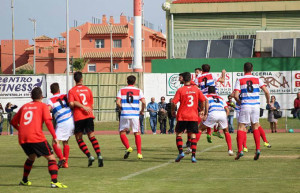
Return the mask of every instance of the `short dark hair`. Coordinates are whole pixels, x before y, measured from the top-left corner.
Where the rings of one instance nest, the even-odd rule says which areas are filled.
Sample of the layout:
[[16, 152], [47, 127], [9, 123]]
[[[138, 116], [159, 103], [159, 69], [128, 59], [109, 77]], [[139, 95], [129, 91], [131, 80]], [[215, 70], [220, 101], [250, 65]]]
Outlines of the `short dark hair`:
[[208, 89], [208, 93], [215, 93], [216, 91], [215, 86], [209, 86]]
[[208, 64], [203, 64], [202, 67], [203, 72], [209, 72], [210, 70], [210, 65]]
[[81, 81], [82, 77], [82, 72], [77, 71], [77, 72], [74, 73], [74, 79], [76, 83], [79, 83]]
[[230, 96], [232, 98], [233, 98], [232, 95], [228, 95], [228, 100]]
[[244, 65], [244, 72], [247, 73], [252, 71], [253, 69], [253, 64], [249, 62], [246, 62]]
[[50, 85], [50, 89], [52, 94], [54, 94], [58, 92], [59, 90], [59, 84], [58, 83], [54, 83]]
[[31, 92], [31, 97], [33, 100], [37, 100], [42, 98], [43, 97], [41, 88], [39, 87], [35, 87]]
[[197, 70], [202, 71], [202, 69], [200, 68], [195, 68], [195, 72]]
[[185, 82], [187, 82], [191, 81], [191, 74], [189, 72], [185, 72], [180, 74], [183, 78], [184, 83]]
[[131, 75], [127, 77], [127, 81], [128, 85], [132, 85], [135, 84], [136, 80], [136, 77], [133, 75]]

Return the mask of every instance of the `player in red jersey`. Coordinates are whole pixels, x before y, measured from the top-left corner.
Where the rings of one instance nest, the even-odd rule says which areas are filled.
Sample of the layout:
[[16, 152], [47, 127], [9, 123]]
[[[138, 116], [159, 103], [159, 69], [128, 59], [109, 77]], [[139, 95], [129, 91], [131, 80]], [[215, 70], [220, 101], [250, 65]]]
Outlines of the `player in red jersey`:
[[184, 86], [178, 89], [172, 102], [172, 115], [176, 116], [175, 115], [175, 107], [178, 102], [180, 102], [180, 106], [178, 110], [177, 117], [177, 125], [175, 130], [176, 134], [176, 142], [179, 153], [178, 157], [175, 160], [175, 162], [179, 162], [185, 155], [183, 152], [182, 146], [183, 144], [181, 135], [186, 129], [188, 133], [192, 133], [191, 136], [191, 143], [192, 155], [191, 160], [193, 163], [197, 162], [195, 157], [197, 145], [196, 136], [198, 132], [198, 105], [199, 101], [202, 102], [202, 106], [201, 112], [205, 104], [206, 99], [202, 93], [197, 87], [190, 84], [191, 80], [191, 75], [189, 72], [181, 73], [182, 79], [183, 77]]
[[90, 167], [95, 159], [90, 153], [85, 143], [82, 138], [84, 132], [86, 132], [90, 141], [92, 144], [95, 151], [97, 155], [98, 161], [98, 167], [103, 167], [103, 159], [101, 155], [100, 147], [98, 141], [95, 137], [94, 130], [94, 123], [93, 119], [95, 118], [92, 111], [93, 109], [93, 95], [91, 90], [87, 87], [83, 85], [83, 78], [81, 72], [74, 72], [74, 78], [76, 85], [69, 91], [68, 98], [69, 104], [71, 108], [73, 108], [75, 127], [74, 133], [78, 144], [83, 153], [88, 157], [88, 167]]
[[32, 182], [28, 181], [28, 176], [32, 168], [34, 162], [36, 158], [41, 156], [45, 157], [48, 161], [48, 169], [51, 176], [51, 188], [67, 188], [67, 186], [57, 181], [58, 172], [58, 168], [55, 157], [52, 152], [51, 146], [50, 146], [45, 137], [42, 130], [44, 121], [53, 138], [53, 142], [57, 144], [57, 140], [53, 125], [51, 121], [52, 119], [47, 105], [41, 102], [43, 98], [42, 93], [40, 87], [35, 87], [31, 93], [31, 97], [33, 101], [23, 105], [16, 115], [12, 119], [11, 123], [18, 131], [19, 143], [28, 157], [24, 165], [24, 169], [23, 178], [19, 185], [30, 186]]

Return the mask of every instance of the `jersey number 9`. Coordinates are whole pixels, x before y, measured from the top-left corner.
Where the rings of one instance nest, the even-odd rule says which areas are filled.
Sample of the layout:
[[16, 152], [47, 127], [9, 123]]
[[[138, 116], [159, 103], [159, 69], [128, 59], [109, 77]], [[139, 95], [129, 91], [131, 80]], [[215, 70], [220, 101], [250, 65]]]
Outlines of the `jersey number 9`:
[[31, 123], [33, 116], [33, 112], [32, 111], [28, 111], [24, 114], [24, 118], [25, 120], [24, 125], [27, 125]]

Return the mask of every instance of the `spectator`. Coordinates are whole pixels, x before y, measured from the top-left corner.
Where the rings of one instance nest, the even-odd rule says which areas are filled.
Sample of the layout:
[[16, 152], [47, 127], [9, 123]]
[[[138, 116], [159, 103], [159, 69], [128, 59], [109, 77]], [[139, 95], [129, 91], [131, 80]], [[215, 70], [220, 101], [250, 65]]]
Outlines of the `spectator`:
[[[171, 109], [172, 98], [170, 98], [169, 102], [166, 106], [166, 108], [168, 115], [169, 123], [169, 127], [170, 127], [168, 131], [168, 134], [172, 134], [174, 133], [174, 129], [176, 117], [172, 116]], [[175, 111], [177, 111], [177, 105], [175, 108]]]
[[149, 112], [150, 116], [150, 123], [151, 129], [154, 135], [155, 134], [156, 134], [157, 119], [158, 105], [159, 104], [155, 103], [155, 98], [153, 97], [152, 96], [150, 104], [149, 102], [147, 106], [147, 111]]
[[159, 112], [158, 113], [158, 117], [160, 125], [160, 130], [161, 134], [166, 134], [166, 130], [167, 114], [166, 107], [167, 103], [165, 102], [165, 98], [163, 95], [161, 98], [161, 102], [158, 103]]
[[6, 113], [7, 111], [7, 120], [9, 124], [8, 126], [10, 127], [10, 135], [13, 135], [13, 127], [10, 123], [12, 119], [13, 115], [13, 110], [17, 108], [17, 106], [12, 104], [10, 102], [8, 103], [7, 104], [5, 108]]
[[295, 119], [296, 117], [300, 118], [299, 116], [300, 114], [300, 92], [297, 93], [297, 97], [294, 101], [294, 105], [293, 116]]
[[140, 125], [141, 133], [142, 134], [144, 134], [144, 113], [142, 116], [140, 113], [139, 118]]
[[274, 118], [274, 110], [276, 110], [280, 109], [279, 103], [276, 100], [275, 96], [271, 96], [271, 99], [270, 104], [267, 105], [266, 108], [268, 111], [268, 120], [270, 123], [270, 127], [273, 134], [274, 132], [274, 130], [276, 134], [277, 132], [277, 119]]
[[4, 110], [1, 103], [0, 104], [0, 135], [2, 135], [3, 126], [2, 128], [3, 125], [4, 119], [3, 115], [4, 111]]
[[228, 99], [227, 104], [229, 110], [229, 114], [227, 118], [228, 120], [228, 125], [229, 133], [234, 133], [233, 121], [234, 115], [234, 110], [236, 106], [232, 99], [232, 96], [230, 95], [228, 95]]

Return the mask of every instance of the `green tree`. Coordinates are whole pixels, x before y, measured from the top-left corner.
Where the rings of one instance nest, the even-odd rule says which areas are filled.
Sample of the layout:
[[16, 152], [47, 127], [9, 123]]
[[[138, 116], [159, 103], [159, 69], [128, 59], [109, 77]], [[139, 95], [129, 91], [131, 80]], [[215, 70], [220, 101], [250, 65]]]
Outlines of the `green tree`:
[[89, 63], [89, 60], [88, 59], [80, 58], [76, 58], [78, 59], [74, 59], [73, 64], [74, 71], [82, 71], [87, 63]]
[[16, 70], [16, 74], [33, 74], [33, 70], [29, 70], [21, 69], [17, 71]]

